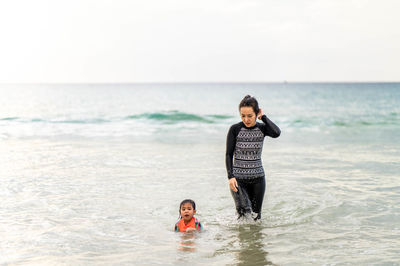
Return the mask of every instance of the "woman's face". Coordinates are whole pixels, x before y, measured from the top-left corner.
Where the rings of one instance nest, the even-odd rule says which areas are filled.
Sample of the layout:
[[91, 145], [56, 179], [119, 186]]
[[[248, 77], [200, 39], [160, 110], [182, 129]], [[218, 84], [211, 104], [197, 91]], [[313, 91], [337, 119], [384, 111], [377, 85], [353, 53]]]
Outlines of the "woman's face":
[[242, 120], [246, 127], [251, 127], [255, 125], [257, 117], [252, 107], [241, 107], [240, 110], [240, 115]]

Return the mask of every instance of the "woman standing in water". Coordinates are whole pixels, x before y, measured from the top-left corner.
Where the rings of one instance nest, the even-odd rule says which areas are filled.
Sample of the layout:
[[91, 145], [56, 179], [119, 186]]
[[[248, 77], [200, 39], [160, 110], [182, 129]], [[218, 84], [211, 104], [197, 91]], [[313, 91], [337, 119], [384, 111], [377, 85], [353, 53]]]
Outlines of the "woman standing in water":
[[[265, 175], [261, 159], [264, 137], [267, 136], [274, 138], [280, 137], [281, 130], [270, 120], [267, 117], [259, 107], [257, 100], [249, 95], [243, 98], [239, 105], [239, 109], [242, 122], [232, 125], [227, 136], [226, 159], [226, 165], [231, 193], [234, 199], [239, 218], [252, 212], [256, 214], [254, 220], [261, 219], [261, 209], [265, 191]], [[263, 121], [263, 123], [256, 122], [257, 118]]]

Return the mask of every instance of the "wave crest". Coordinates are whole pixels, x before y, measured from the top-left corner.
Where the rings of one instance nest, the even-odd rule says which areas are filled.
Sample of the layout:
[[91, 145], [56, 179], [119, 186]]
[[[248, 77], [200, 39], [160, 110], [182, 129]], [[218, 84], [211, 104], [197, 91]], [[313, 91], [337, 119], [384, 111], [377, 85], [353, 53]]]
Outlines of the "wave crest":
[[88, 118], [84, 118], [68, 119], [59, 117], [46, 119], [42, 118], [34, 118], [12, 117], [8, 117], [0, 118], [0, 121], [8, 122], [31, 123], [39, 123], [62, 124], [99, 124], [132, 120], [144, 120], [148, 119], [157, 121], [169, 124], [173, 124], [183, 122], [192, 122], [205, 123], [210, 124], [220, 122], [220, 121], [232, 118], [232, 116], [215, 114], [209, 115], [201, 115], [189, 113], [182, 112], [175, 110], [173, 111], [146, 113], [131, 115], [124, 117], [103, 118], [103, 117]]
[[217, 122], [217, 120], [223, 120], [227, 119], [232, 118], [232, 116], [222, 115], [200, 115], [182, 112], [175, 110], [171, 111], [150, 113], [146, 113], [135, 115], [128, 116], [127, 119], [147, 119], [160, 121], [168, 123], [190, 122], [213, 123]]

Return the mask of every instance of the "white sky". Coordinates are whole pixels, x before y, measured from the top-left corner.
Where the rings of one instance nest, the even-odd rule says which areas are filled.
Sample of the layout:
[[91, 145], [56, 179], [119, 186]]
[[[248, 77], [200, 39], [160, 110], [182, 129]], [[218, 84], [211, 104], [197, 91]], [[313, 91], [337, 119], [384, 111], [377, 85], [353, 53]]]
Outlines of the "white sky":
[[0, 0], [0, 82], [193, 82], [231, 82], [306, 81], [400, 81], [400, 0], [184, 0], [8, 0]]

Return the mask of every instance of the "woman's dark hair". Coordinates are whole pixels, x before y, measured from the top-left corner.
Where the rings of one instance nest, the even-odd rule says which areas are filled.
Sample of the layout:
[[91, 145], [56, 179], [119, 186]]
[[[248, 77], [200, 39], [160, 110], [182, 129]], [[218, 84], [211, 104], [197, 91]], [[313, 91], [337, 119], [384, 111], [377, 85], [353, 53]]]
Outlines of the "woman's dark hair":
[[242, 100], [239, 105], [239, 112], [241, 107], [252, 107], [252, 108], [256, 115], [258, 114], [260, 110], [259, 108], [258, 101], [253, 97], [249, 95], [246, 95]]

